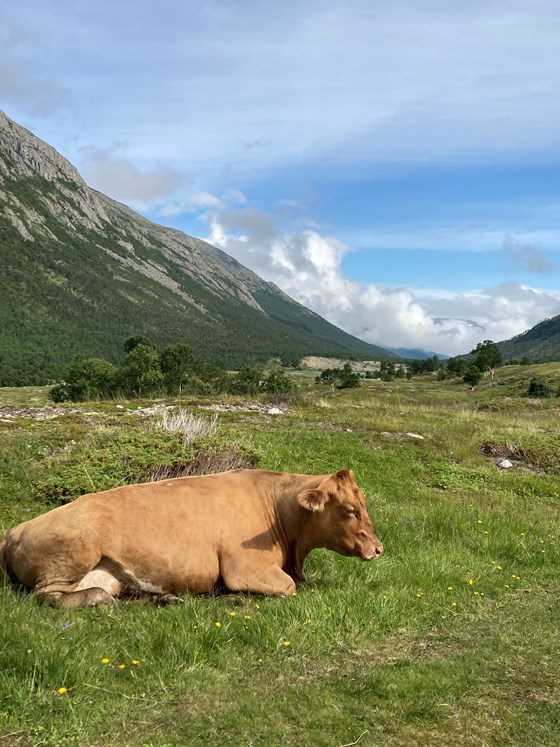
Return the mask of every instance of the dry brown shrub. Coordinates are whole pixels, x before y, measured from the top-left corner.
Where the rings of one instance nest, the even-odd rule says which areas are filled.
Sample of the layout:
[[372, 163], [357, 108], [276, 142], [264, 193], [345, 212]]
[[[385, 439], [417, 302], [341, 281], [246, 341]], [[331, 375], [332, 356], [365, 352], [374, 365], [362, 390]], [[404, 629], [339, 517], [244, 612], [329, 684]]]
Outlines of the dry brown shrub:
[[254, 468], [257, 464], [258, 460], [256, 456], [244, 453], [233, 448], [216, 453], [213, 453], [203, 449], [199, 451], [191, 461], [182, 464], [168, 465], [160, 465], [152, 467], [150, 471], [150, 480], [155, 481], [188, 476], [210, 474], [244, 468]]

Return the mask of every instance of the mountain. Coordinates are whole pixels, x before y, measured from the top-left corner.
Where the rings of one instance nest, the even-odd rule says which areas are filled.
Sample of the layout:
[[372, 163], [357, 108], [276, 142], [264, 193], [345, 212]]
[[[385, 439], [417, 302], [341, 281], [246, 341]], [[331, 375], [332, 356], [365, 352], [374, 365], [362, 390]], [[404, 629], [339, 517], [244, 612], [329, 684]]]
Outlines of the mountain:
[[450, 357], [448, 355], [425, 350], [420, 348], [391, 348], [389, 350], [398, 356], [407, 359], [424, 360], [436, 356], [441, 360], [445, 360]]
[[527, 331], [508, 340], [498, 342], [497, 345], [505, 361], [514, 359], [521, 360], [524, 356], [535, 362], [560, 361], [560, 315], [542, 321]]
[[54, 149], [0, 112], [0, 369], [0, 385], [37, 384], [58, 377], [75, 354], [100, 357], [118, 363], [123, 359], [122, 342], [130, 335], [143, 334], [160, 347], [179, 341], [189, 343], [198, 357], [234, 367], [251, 362], [261, 363], [276, 355], [291, 365], [304, 355], [375, 358], [394, 358], [392, 353], [351, 336], [287, 296], [275, 284], [266, 282], [221, 250], [201, 240], [151, 222], [124, 205], [88, 187], [76, 169]]

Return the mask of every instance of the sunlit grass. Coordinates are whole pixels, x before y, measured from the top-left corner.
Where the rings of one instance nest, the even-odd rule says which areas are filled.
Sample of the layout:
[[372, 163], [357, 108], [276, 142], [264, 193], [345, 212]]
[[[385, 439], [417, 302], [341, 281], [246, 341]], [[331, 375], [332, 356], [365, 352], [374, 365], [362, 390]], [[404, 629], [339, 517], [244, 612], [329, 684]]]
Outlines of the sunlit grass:
[[[224, 413], [216, 439], [225, 447], [242, 437], [264, 469], [324, 473], [349, 465], [364, 490], [386, 553], [370, 564], [321, 550], [311, 554], [306, 564], [307, 581], [290, 600], [233, 594], [186, 597], [184, 605], [164, 608], [124, 602], [107, 609], [62, 610], [38, 606], [34, 600], [4, 586], [0, 594], [0, 744], [60, 746], [71, 745], [308, 745], [381, 744], [397, 747], [444, 745], [556, 745], [560, 743], [559, 682], [560, 477], [557, 435], [560, 400], [552, 399], [539, 408], [510, 392], [524, 387], [518, 367], [505, 373], [507, 383], [482, 394], [494, 410], [478, 407], [483, 396], [449, 381], [367, 382], [356, 392], [317, 392], [318, 400], [291, 404], [286, 415], [274, 418], [252, 413]], [[67, 474], [74, 477], [88, 456], [100, 465], [127, 465], [131, 457], [150, 457], [146, 428], [121, 415], [105, 422], [77, 415], [57, 422], [20, 421], [18, 429], [3, 429], [0, 525], [7, 528], [49, 508], [37, 487]], [[504, 470], [479, 450], [483, 443], [515, 443], [539, 462]], [[158, 443], [158, 459], [176, 446], [162, 438]]]

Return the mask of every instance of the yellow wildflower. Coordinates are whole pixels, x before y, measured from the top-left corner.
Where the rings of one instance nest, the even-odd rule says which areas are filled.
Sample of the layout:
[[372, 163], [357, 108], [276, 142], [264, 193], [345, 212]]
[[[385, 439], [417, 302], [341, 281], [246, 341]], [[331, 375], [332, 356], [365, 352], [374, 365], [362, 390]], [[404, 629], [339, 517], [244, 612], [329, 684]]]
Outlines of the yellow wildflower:
[[290, 647], [291, 646], [291, 642], [289, 641], [284, 641], [284, 644], [282, 644], [286, 647]]
[[58, 689], [58, 693], [61, 694], [61, 695], [66, 693], [67, 692], [67, 688], [65, 687], [61, 687]]
[[126, 667], [126, 665], [124, 664], [120, 664], [119, 667], [120, 670], [124, 670]]
[[237, 612], [233, 611], [229, 613], [231, 617], [235, 617], [237, 616]]
[[469, 579], [468, 582], [469, 585], [473, 585], [474, 583], [474, 579]]
[[107, 664], [110, 663], [110, 659], [106, 657], [101, 660], [103, 664]]
[[139, 661], [137, 660], [132, 660], [131, 664], [134, 666], [139, 666]]
[[222, 624], [222, 623], [218, 621], [219, 622], [215, 622], [215, 626], [216, 628], [220, 628]]

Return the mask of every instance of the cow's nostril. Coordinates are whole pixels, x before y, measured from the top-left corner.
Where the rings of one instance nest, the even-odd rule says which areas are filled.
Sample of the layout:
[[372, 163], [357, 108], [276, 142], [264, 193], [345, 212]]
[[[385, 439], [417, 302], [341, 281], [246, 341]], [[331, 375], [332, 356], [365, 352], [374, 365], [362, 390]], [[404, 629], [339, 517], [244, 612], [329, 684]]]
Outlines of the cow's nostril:
[[383, 552], [383, 545], [381, 544], [375, 547], [375, 551], [376, 557], [379, 557]]

